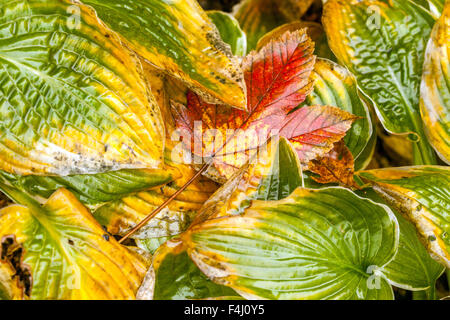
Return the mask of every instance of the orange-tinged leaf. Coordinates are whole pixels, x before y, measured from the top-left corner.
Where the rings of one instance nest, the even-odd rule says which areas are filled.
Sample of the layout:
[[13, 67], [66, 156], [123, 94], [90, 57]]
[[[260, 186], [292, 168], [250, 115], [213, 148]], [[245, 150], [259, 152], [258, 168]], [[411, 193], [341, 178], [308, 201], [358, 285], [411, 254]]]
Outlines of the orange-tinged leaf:
[[327, 106], [316, 106], [304, 107], [293, 111], [309, 94], [313, 86], [309, 78], [314, 65], [313, 46], [304, 29], [292, 33], [288, 32], [279, 38], [271, 41], [258, 52], [249, 53], [244, 62], [244, 70], [248, 91], [248, 112], [228, 108], [224, 106], [207, 104], [192, 92], [187, 95], [187, 107], [177, 103], [172, 105], [177, 126], [182, 135], [185, 147], [198, 157], [214, 157], [214, 168], [219, 174], [218, 181], [225, 181], [255, 153], [257, 148], [265, 144], [270, 137], [279, 134], [292, 142], [299, 155], [300, 161], [307, 163], [310, 160], [329, 151], [333, 143], [342, 139], [356, 117], [340, 109]]
[[308, 166], [308, 170], [319, 175], [318, 177], [311, 177], [317, 182], [325, 184], [330, 183], [338, 183], [344, 186], [352, 187], [356, 186], [353, 176], [354, 176], [354, 159], [352, 154], [345, 144], [343, 139], [335, 144], [332, 150], [320, 158], [312, 160]]

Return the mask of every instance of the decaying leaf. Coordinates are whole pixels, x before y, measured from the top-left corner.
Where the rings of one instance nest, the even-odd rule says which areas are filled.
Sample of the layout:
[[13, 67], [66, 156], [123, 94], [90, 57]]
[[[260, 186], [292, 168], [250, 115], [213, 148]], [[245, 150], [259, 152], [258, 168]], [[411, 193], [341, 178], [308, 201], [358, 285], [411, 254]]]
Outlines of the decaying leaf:
[[286, 139], [274, 137], [263, 147], [259, 149], [252, 159], [238, 171], [204, 203], [192, 224], [196, 224], [206, 220], [227, 216], [241, 214], [246, 207], [250, 206], [252, 200], [277, 200], [282, 199], [288, 196], [298, 187], [302, 185], [301, 165], [295, 151]]
[[[55, 174], [59, 175], [96, 173], [119, 169], [160, 168], [162, 164], [164, 141], [164, 127], [159, 109], [142, 76], [142, 68], [134, 54], [121, 44], [120, 39], [101, 22], [90, 7], [68, 0], [45, 0], [13, 1], [1, 0], [0, 5], [3, 14], [0, 19], [1, 25], [0, 60], [2, 67], [0, 71], [1, 90], [0, 95], [0, 170], [23, 175], [42, 175]], [[74, 10], [78, 19], [73, 16]]]
[[[95, 217], [101, 224], [105, 226], [110, 233], [117, 235], [123, 235], [148, 215], [172, 195], [190, 179], [197, 171], [189, 165], [176, 164], [176, 166], [182, 174], [182, 176], [169, 184], [153, 190], [143, 191], [133, 195], [127, 196], [119, 200], [107, 204], [101, 207], [94, 212]], [[141, 240], [146, 240], [176, 235], [184, 231], [189, 225], [196, 214], [203, 204], [217, 188], [216, 184], [205, 177], [200, 177], [194, 182], [173, 201], [168, 206], [168, 207], [155, 217], [145, 226], [132, 237]]]
[[230, 45], [231, 51], [234, 55], [239, 56], [245, 56], [247, 51], [247, 40], [246, 35], [241, 29], [238, 21], [230, 14], [220, 11], [210, 10], [212, 11], [207, 11], [208, 16], [218, 29], [220, 36], [225, 43]]
[[354, 175], [354, 160], [352, 154], [343, 141], [340, 141], [334, 144], [334, 148], [327, 154], [317, 159], [312, 160], [308, 166], [308, 170], [319, 175], [318, 177], [313, 176], [312, 178], [317, 182], [325, 184], [330, 183], [338, 183], [341, 185], [349, 187], [357, 187], [353, 177]]
[[[148, 267], [147, 262], [117, 243], [115, 239], [104, 231], [91, 214], [68, 190], [61, 189], [54, 193], [43, 206], [18, 191], [6, 187], [10, 196], [23, 205], [12, 205], [0, 210], [0, 239], [2, 239], [2, 263], [9, 263], [21, 277], [28, 269], [32, 280], [28, 280], [25, 293], [32, 299], [133, 299]], [[6, 287], [17, 280], [11, 277], [10, 282], [1, 284]]]

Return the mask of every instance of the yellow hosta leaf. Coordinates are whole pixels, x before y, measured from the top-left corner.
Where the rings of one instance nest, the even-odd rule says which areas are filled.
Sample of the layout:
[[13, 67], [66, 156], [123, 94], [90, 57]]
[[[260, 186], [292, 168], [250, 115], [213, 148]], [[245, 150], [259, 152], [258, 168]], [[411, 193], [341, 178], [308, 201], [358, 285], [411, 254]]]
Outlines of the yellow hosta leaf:
[[[0, 239], [2, 239], [2, 250], [7, 250], [13, 245], [20, 246], [22, 254], [22, 268], [30, 269], [32, 277], [30, 292], [30, 299], [134, 299], [148, 266], [146, 262], [135, 254], [119, 244], [113, 237], [109, 236], [95, 220], [88, 210], [67, 189], [61, 189], [54, 193], [42, 207], [33, 200], [11, 189], [7, 188], [15, 200], [26, 205], [12, 205], [0, 210]], [[14, 279], [2, 279], [2, 286], [9, 286]], [[12, 261], [1, 261], [2, 265]]]
[[221, 102], [242, 109], [246, 110], [246, 90], [238, 60], [233, 56], [229, 47], [221, 40], [218, 30], [198, 4], [196, 0], [104, 0], [86, 0], [82, 2], [89, 5], [96, 10], [100, 18], [114, 30], [121, 34], [124, 42], [150, 63], [158, 68], [183, 81], [191, 88], [210, 102]]
[[414, 167], [407, 167], [380, 169], [363, 171], [359, 173], [362, 178], [372, 184], [375, 190], [415, 224], [423, 242], [432, 256], [436, 260], [450, 269], [450, 167], [438, 166], [416, 166]]
[[432, 145], [443, 161], [450, 165], [450, 62], [450, 2], [447, 2], [441, 17], [436, 23], [432, 31], [425, 55], [425, 59], [421, 85], [420, 109], [424, 123], [425, 132]]
[[0, 0], [0, 66], [0, 170], [23, 175], [58, 175], [91, 174], [122, 169], [158, 168], [162, 165], [164, 145], [164, 127], [159, 109], [142, 75], [142, 68], [135, 54], [122, 45], [121, 40], [99, 20], [93, 9], [72, 0], [44, 0], [14, 1]]

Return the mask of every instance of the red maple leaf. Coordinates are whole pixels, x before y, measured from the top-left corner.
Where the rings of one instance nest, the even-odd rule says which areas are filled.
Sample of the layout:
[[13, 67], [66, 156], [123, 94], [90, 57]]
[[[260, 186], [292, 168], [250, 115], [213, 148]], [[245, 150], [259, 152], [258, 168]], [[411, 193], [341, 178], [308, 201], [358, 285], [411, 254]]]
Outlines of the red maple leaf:
[[271, 41], [258, 52], [253, 51], [244, 59], [243, 66], [247, 88], [248, 112], [221, 105], [214, 105], [203, 102], [196, 94], [189, 92], [187, 96], [187, 107], [179, 104], [172, 104], [176, 124], [182, 135], [184, 144], [196, 157], [214, 157], [213, 166], [222, 180], [227, 179], [256, 153], [257, 148], [265, 144], [270, 137], [278, 134], [290, 140], [297, 152], [301, 161], [305, 163], [330, 151], [334, 143], [342, 139], [356, 117], [338, 108], [327, 106], [312, 106], [295, 109], [302, 103], [313, 88], [313, 84], [309, 79], [315, 63], [314, 46], [304, 29], [293, 32], [287, 32], [277, 39]]

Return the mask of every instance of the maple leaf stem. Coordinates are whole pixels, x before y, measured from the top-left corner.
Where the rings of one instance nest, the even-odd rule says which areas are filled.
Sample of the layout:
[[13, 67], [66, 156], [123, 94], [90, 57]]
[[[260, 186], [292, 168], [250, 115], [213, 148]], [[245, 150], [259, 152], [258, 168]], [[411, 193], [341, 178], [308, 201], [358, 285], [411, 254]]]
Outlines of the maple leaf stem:
[[160, 212], [171, 202], [199, 177], [210, 165], [212, 163], [212, 159], [202, 166], [198, 172], [187, 182], [169, 198], [162, 204], [154, 210], [147, 216], [138, 224], [134, 227], [119, 240], [118, 243], [121, 244], [132, 235], [140, 229], [146, 224]]

